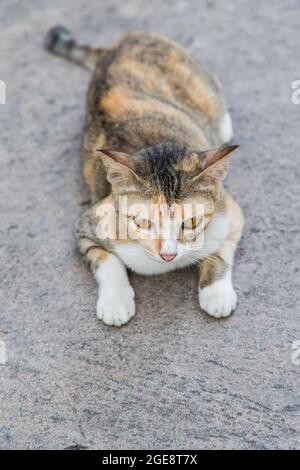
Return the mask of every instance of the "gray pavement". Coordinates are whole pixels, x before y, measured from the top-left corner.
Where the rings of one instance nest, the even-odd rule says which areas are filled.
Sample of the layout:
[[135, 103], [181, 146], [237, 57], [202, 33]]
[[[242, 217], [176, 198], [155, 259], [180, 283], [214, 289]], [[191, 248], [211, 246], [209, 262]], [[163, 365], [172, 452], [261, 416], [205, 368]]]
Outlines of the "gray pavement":
[[[0, 105], [0, 184], [1, 246], [0, 340], [6, 343], [7, 365], [0, 365], [0, 449], [68, 448], [72, 446], [103, 449], [192, 449], [257, 449], [300, 448], [300, 367], [292, 358], [292, 343], [300, 338], [299, 291], [299, 198], [300, 106], [291, 102], [291, 82], [299, 77], [299, 40], [300, 18], [298, 1], [217, 1], [101, 0], [29, 1], [2, 0], [0, 13], [1, 41], [0, 79], [7, 84], [7, 105]], [[77, 254], [74, 239], [74, 224], [82, 210], [87, 206], [88, 194], [82, 177], [79, 154], [89, 73], [47, 53], [41, 46], [48, 28], [58, 23], [65, 25], [94, 45], [109, 45], [127, 30], [140, 29], [163, 33], [180, 42], [222, 80], [234, 121], [235, 142], [240, 144], [226, 184], [244, 209], [246, 228], [237, 256], [234, 278], [239, 304], [233, 316], [223, 322], [212, 319], [199, 310], [196, 287], [196, 276], [193, 269], [153, 278], [131, 275], [139, 306], [136, 317], [122, 329], [110, 328], [97, 321], [95, 314], [96, 286], [94, 279]]]

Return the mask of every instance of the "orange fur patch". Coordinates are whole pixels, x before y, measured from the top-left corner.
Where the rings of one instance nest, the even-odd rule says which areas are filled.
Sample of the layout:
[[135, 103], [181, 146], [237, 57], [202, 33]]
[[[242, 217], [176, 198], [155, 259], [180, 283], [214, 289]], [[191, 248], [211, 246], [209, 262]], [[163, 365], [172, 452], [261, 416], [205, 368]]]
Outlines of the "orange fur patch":
[[86, 256], [88, 261], [95, 270], [98, 266], [106, 260], [109, 254], [107, 251], [97, 247], [93, 247], [88, 251]]
[[86, 161], [85, 161], [83, 170], [86, 181], [90, 191], [91, 191], [92, 194], [94, 190], [94, 178], [96, 167], [96, 162], [93, 160], [88, 160]]
[[200, 108], [206, 117], [215, 123], [219, 118], [219, 108], [215, 96], [204, 82], [199, 80], [199, 77], [195, 76], [189, 67], [187, 67], [180, 61], [178, 61], [178, 56], [175, 52], [171, 54], [170, 65], [173, 71], [173, 76], [177, 78], [175, 80], [185, 84], [180, 89], [180, 94], [189, 101], [194, 108]]

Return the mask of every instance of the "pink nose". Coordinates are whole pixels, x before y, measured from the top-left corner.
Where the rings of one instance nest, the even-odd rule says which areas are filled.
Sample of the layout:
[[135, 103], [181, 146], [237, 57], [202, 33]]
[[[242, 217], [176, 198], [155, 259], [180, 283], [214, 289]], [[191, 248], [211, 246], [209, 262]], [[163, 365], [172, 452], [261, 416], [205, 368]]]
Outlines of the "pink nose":
[[164, 254], [160, 253], [161, 258], [165, 261], [168, 262], [172, 261], [177, 255], [177, 253], [172, 253]]

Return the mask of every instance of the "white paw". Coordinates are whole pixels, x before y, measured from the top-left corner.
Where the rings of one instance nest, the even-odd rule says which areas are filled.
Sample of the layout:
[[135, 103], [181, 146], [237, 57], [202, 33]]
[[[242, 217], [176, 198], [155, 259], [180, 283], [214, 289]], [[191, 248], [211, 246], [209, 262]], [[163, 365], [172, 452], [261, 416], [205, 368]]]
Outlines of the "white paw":
[[235, 309], [236, 305], [236, 294], [233, 288], [226, 283], [220, 280], [204, 288], [199, 291], [199, 300], [201, 309], [202, 309], [210, 315], [216, 318], [227, 317]]
[[97, 317], [108, 325], [120, 326], [126, 323], [134, 316], [135, 312], [134, 292], [132, 288], [128, 283], [120, 286], [116, 286], [113, 290], [105, 288], [105, 284], [101, 289], [97, 304]]

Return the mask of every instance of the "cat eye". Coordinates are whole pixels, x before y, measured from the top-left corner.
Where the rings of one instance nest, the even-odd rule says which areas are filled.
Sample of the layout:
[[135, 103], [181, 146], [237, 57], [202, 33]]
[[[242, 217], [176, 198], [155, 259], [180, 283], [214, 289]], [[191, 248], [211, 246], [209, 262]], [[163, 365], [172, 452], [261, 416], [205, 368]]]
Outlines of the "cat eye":
[[201, 221], [201, 218], [196, 216], [190, 218], [185, 220], [182, 224], [182, 229], [192, 229], [192, 230], [196, 229], [199, 225]]
[[150, 229], [152, 226], [152, 221], [148, 219], [136, 217], [136, 218], [133, 219], [137, 227], [143, 229]]

